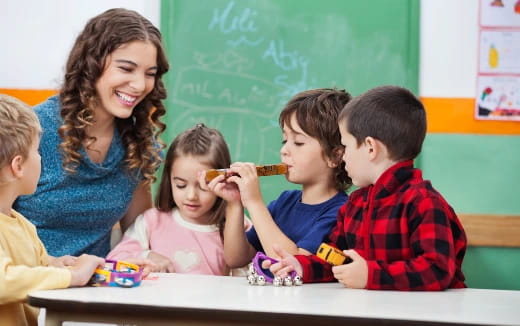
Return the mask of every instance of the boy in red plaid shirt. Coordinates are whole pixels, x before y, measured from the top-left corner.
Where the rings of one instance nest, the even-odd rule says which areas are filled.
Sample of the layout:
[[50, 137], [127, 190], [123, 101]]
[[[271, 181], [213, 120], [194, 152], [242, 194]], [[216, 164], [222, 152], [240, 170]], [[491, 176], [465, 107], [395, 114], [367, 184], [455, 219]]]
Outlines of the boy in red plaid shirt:
[[465, 287], [464, 278], [461, 267], [466, 247], [466, 236], [461, 224], [452, 208], [427, 180], [423, 180], [421, 171], [413, 167], [413, 160], [420, 152], [426, 132], [426, 115], [422, 103], [408, 90], [393, 86], [383, 86], [372, 89], [350, 101], [338, 117], [342, 143], [345, 147], [343, 159], [349, 175], [358, 189], [351, 194], [348, 201], [339, 209], [337, 224], [327, 239], [329, 244], [342, 250], [352, 262], [334, 267], [316, 256], [293, 256], [278, 248], [274, 248], [281, 261], [271, 266], [271, 271], [277, 275], [284, 276], [293, 269], [303, 277], [303, 282], [321, 282], [337, 280], [346, 287], [385, 290], [439, 290]]

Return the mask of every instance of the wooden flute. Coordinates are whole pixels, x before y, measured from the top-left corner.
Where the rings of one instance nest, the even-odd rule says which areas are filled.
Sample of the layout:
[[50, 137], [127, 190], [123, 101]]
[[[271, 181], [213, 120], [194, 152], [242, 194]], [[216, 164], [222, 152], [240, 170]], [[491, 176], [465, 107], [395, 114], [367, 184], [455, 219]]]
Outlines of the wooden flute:
[[[287, 165], [280, 163], [281, 164], [261, 165], [256, 166], [257, 174], [259, 176], [267, 176], [283, 174], [287, 173]], [[219, 175], [224, 175], [227, 177], [235, 174], [229, 171], [229, 169], [211, 169], [206, 171], [206, 182], [209, 182]]]

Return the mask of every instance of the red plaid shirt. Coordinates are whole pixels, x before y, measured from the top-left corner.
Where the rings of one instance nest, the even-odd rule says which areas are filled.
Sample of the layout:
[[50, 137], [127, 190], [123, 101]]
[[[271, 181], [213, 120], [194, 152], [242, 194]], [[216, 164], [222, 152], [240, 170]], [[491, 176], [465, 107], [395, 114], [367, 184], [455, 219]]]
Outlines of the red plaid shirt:
[[[462, 226], [454, 211], [440, 194], [434, 189], [429, 181], [423, 180], [421, 170], [413, 168], [413, 161], [405, 161], [397, 164], [385, 171], [374, 185], [358, 189], [350, 195], [348, 200], [339, 210], [337, 224], [328, 238], [328, 243], [340, 249], [355, 249], [368, 263], [368, 276], [367, 289], [390, 290], [442, 290], [448, 288], [465, 288], [464, 279], [461, 267], [466, 247], [466, 236]], [[335, 280], [330, 265], [315, 255], [309, 256], [296, 255], [303, 268], [303, 282], [323, 282]]]

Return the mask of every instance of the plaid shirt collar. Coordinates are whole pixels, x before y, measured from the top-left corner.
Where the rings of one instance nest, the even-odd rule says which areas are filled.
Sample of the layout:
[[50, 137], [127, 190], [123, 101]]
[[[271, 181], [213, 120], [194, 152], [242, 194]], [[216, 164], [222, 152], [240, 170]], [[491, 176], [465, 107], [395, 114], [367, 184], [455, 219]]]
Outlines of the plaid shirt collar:
[[[409, 161], [398, 162], [386, 170], [378, 179], [374, 185], [371, 185], [361, 189], [357, 192], [359, 196], [363, 196], [363, 201], [367, 201], [369, 196], [377, 200], [387, 197], [395, 193], [397, 189], [411, 178], [413, 177], [421, 179], [422, 175], [421, 171], [417, 169], [414, 169], [413, 160], [407, 160]], [[356, 197], [354, 193], [352, 195]], [[355, 198], [351, 198], [353, 201]]]

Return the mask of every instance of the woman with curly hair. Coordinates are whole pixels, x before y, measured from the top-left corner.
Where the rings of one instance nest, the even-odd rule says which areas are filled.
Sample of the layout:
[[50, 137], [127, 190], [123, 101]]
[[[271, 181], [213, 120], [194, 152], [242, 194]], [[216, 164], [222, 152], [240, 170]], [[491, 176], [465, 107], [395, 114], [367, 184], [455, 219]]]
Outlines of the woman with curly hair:
[[137, 216], [152, 206], [150, 187], [155, 180], [154, 174], [161, 162], [161, 152], [165, 145], [158, 138], [166, 126], [158, 119], [166, 113], [162, 102], [166, 97], [166, 91], [161, 78], [169, 69], [159, 30], [137, 12], [120, 8], [109, 10], [91, 19], [77, 38], [68, 58], [63, 84], [59, 94], [36, 106], [35, 110], [41, 122], [43, 129], [39, 151], [42, 157], [42, 172], [36, 192], [32, 195], [19, 198], [14, 207], [37, 226], [38, 233], [50, 254], [56, 256], [68, 255], [93, 254], [105, 257], [110, 248], [111, 228], [119, 221], [124, 232]]

